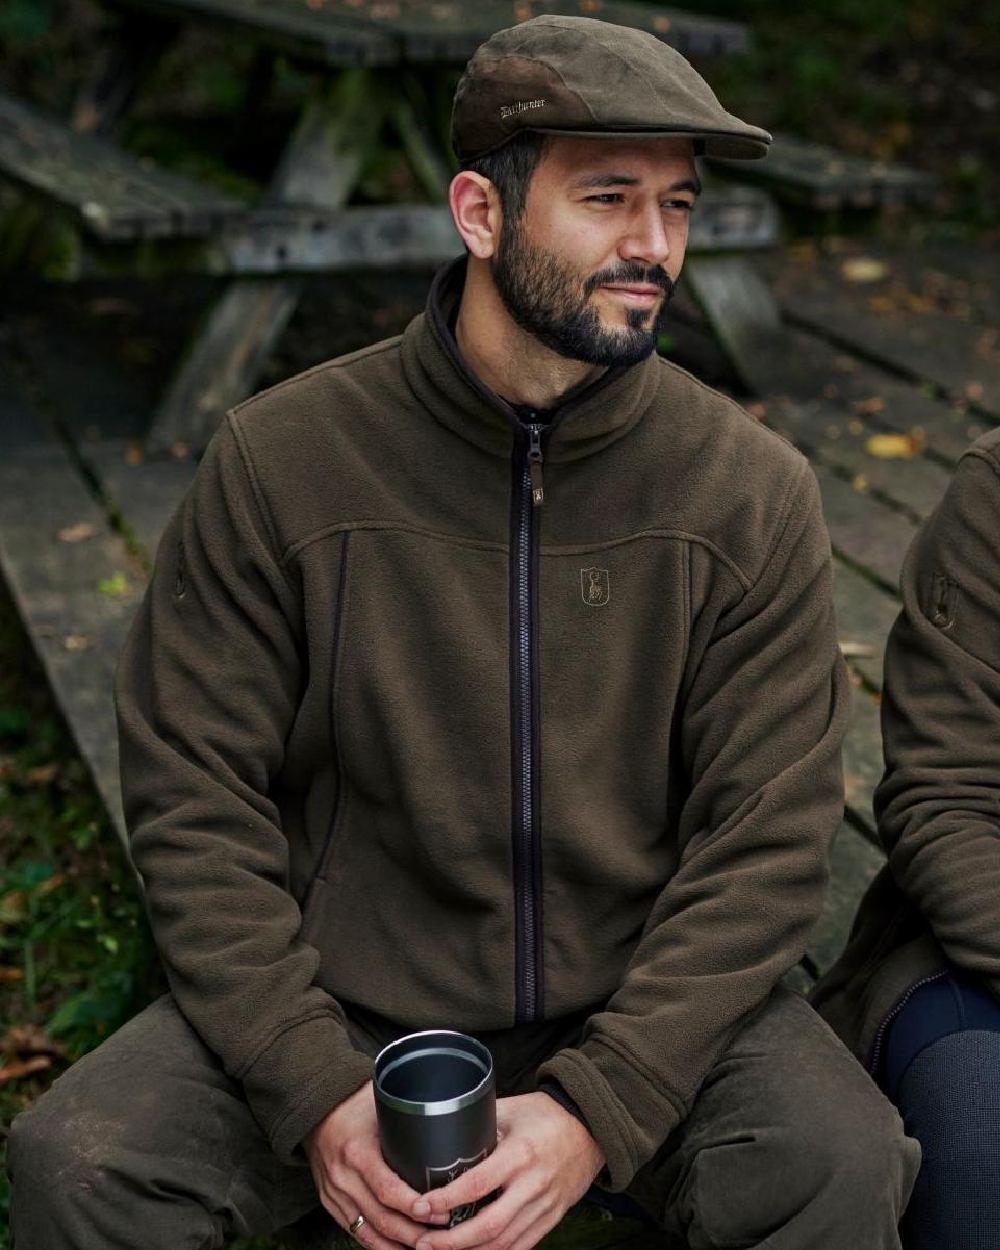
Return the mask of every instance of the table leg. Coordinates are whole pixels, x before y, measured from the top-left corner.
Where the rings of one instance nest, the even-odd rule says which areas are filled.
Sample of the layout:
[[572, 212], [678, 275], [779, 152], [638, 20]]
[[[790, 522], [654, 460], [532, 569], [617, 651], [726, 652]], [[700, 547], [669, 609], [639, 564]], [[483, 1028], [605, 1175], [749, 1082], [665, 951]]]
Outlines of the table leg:
[[787, 357], [788, 346], [779, 311], [769, 289], [747, 258], [737, 255], [717, 255], [695, 254], [685, 258], [682, 279], [705, 315], [720, 344], [743, 382], [752, 390], [759, 394], [780, 390]]
[[[261, 368], [292, 315], [300, 294], [301, 280], [283, 277], [241, 280], [229, 285], [206, 316], [154, 416], [146, 441], [148, 451], [163, 451], [179, 443], [197, 451], [206, 444], [223, 413], [250, 393]], [[361, 68], [344, 71], [331, 88], [327, 85], [307, 102], [296, 128], [283, 153], [265, 197], [266, 204], [292, 204], [329, 210], [345, 205], [360, 174], [365, 157], [376, 140], [386, 105], [370, 70]]]

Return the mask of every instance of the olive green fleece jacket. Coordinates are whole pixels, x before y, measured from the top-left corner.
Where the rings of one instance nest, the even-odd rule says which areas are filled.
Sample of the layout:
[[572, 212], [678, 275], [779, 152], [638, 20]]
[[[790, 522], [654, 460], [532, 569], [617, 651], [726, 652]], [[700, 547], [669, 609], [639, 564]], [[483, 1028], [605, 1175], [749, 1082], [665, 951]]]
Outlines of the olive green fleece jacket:
[[558, 408], [540, 441], [542, 481], [528, 479], [529, 440], [511, 408], [465, 369], [447, 325], [463, 289], [464, 259], [438, 274], [427, 307], [400, 336], [314, 368], [235, 408], [212, 441], [190, 492], [163, 535], [151, 584], [123, 653], [117, 685], [123, 788], [134, 859], [145, 881], [150, 919], [178, 1005], [243, 1089], [276, 1152], [288, 1158], [312, 1125], [371, 1076], [371, 1060], [353, 1050], [343, 1020], [353, 1004], [409, 1027], [447, 1026], [474, 1033], [589, 1010], [580, 1045], [557, 1052], [538, 1071], [574, 1099], [607, 1157], [606, 1183], [621, 1190], [690, 1108], [701, 1080], [734, 1031], [801, 954], [827, 879], [828, 846], [842, 811], [841, 745], [847, 696], [832, 610], [829, 548], [814, 477], [801, 455], [730, 401], [655, 355], [632, 367], [611, 369]]
[[1000, 997], [1000, 571], [1000, 428], [977, 440], [962, 457], [942, 502], [920, 529], [905, 559], [901, 579], [903, 606], [890, 634], [885, 655], [882, 724], [886, 770], [874, 797], [878, 830], [889, 859], [861, 902], [847, 950], [814, 989], [812, 997], [819, 1011], [870, 1069], [877, 1069], [886, 1025], [914, 985], [953, 966], [979, 976]]

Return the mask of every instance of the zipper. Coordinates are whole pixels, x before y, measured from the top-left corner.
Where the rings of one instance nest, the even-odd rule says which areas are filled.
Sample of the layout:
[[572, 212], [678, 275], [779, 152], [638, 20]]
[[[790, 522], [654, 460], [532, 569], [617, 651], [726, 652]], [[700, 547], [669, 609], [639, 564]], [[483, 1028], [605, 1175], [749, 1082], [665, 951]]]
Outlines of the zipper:
[[546, 425], [530, 422], [519, 423], [528, 436], [515, 438], [512, 521], [511, 649], [512, 667], [512, 823], [515, 924], [515, 1016], [517, 1024], [541, 1019], [543, 996], [540, 797], [540, 760], [538, 650], [538, 509], [543, 502], [541, 437]]
[[873, 1042], [867, 1067], [869, 1074], [876, 1077], [884, 1037], [891, 1023], [902, 1010], [913, 994], [922, 987], [948, 975], [946, 970], [925, 977], [910, 986], [907, 990], [896, 1002], [880, 1024]]

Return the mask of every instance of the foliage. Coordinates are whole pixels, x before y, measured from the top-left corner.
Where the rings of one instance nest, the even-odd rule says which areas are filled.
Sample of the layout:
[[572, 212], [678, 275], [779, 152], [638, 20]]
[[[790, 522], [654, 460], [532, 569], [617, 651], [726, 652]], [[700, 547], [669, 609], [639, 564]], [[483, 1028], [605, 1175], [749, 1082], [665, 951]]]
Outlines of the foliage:
[[[164, 988], [135, 879], [74, 747], [51, 702], [42, 671], [33, 656], [8, 598], [0, 591], [0, 1015], [6, 1031], [0, 1042], [0, 1131], [4, 1136], [12, 1118], [32, 1102], [67, 1064], [96, 1045]], [[7, 1174], [0, 1170], [0, 1229], [6, 1225]]]

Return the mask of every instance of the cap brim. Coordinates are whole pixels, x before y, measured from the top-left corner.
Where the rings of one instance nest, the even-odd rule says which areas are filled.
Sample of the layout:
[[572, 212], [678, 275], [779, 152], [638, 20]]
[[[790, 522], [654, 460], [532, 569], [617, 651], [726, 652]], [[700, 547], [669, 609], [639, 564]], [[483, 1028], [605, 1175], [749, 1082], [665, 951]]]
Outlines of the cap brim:
[[729, 159], [758, 159], [767, 155], [772, 136], [767, 131], [760, 131], [760, 137], [743, 133], [719, 131], [692, 130], [680, 128], [662, 129], [621, 129], [610, 131], [583, 129], [568, 129], [557, 127], [521, 127], [522, 131], [530, 129], [540, 133], [560, 134], [591, 138], [618, 139], [631, 138], [683, 137], [703, 140], [705, 155], [723, 157]]

